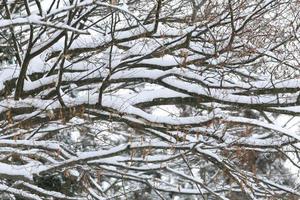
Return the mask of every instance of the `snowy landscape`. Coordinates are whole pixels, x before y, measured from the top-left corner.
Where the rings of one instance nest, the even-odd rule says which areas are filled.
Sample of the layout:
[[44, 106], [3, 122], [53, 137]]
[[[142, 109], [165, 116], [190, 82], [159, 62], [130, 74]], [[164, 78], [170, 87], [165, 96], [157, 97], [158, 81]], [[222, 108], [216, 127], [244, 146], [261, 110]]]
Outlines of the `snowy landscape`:
[[300, 199], [300, 48], [300, 2], [295, 0], [0, 0], [0, 199], [7, 200], [182, 200], [296, 200]]

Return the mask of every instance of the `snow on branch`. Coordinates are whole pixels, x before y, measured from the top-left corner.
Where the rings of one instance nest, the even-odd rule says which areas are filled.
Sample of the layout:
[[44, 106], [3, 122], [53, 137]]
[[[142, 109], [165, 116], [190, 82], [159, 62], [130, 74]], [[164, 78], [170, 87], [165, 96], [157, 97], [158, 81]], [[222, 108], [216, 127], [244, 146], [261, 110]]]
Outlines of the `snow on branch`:
[[299, 21], [296, 1], [226, 1], [142, 0], [138, 1], [118, 0], [48, 1], [37, 0], [33, 1], [7, 1], [0, 4], [0, 39], [1, 43], [0, 60], [0, 198], [15, 199], [182, 199], [186, 198], [195, 199], [297, 199], [300, 195], [296, 185], [296, 178], [287, 166], [299, 171], [299, 118], [300, 114], [299, 41], [297, 33]]

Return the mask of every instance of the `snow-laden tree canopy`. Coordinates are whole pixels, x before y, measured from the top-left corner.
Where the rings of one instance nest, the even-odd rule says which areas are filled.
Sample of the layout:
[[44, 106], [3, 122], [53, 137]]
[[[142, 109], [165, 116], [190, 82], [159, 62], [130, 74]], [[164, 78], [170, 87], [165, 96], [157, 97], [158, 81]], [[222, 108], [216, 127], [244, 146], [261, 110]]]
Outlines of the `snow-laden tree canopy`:
[[282, 164], [288, 160], [296, 167], [300, 167], [294, 155], [298, 156], [300, 133], [277, 122], [276, 117], [284, 115], [286, 119], [296, 118], [300, 114], [299, 43], [299, 0], [133, 0], [2, 0], [0, 6], [0, 59], [2, 63], [0, 70], [0, 190], [4, 199], [175, 199], [297, 199], [300, 194], [289, 170]]

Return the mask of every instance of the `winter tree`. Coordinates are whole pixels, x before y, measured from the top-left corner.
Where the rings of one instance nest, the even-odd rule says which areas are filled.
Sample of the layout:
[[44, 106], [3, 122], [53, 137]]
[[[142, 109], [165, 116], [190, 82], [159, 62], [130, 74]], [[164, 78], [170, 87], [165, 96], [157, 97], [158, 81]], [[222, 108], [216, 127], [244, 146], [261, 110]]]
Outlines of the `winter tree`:
[[296, 128], [288, 125], [290, 121], [297, 121], [300, 114], [300, 42], [299, 37], [300, 15], [299, 0], [78, 0], [2, 0], [0, 6], [0, 62], [0, 183], [1, 199], [31, 200], [50, 199], [92, 199], [96, 200], [113, 199], [202, 199], [206, 200], [221, 199], [298, 199], [300, 195], [297, 179], [285, 165], [287, 161], [295, 168], [300, 168], [298, 161], [300, 135]]

